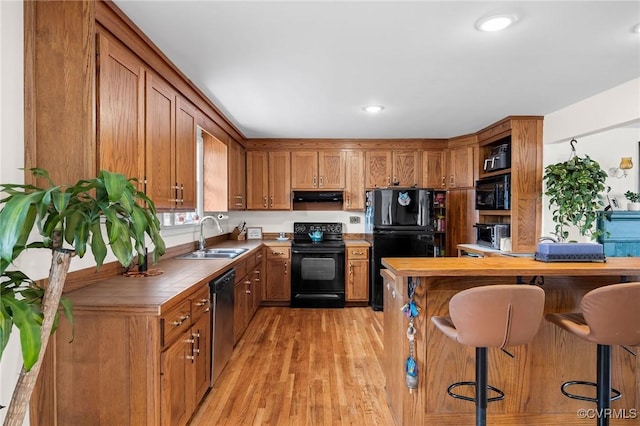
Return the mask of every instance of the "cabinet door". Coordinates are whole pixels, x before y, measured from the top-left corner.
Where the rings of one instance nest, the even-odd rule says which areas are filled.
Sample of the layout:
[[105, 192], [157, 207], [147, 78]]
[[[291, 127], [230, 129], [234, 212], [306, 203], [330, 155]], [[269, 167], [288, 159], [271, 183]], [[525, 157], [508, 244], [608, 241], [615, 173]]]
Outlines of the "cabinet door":
[[450, 158], [449, 167], [450, 178], [449, 185], [450, 188], [474, 188], [474, 166], [473, 147], [462, 147], [460, 148], [451, 149], [449, 153]]
[[228, 173], [228, 210], [244, 210], [246, 206], [246, 155], [242, 146], [233, 140], [229, 140]]
[[279, 210], [291, 210], [291, 165], [289, 152], [269, 152], [269, 208]]
[[350, 259], [348, 262], [347, 271], [346, 300], [349, 301], [359, 301], [366, 302], [369, 298], [369, 261], [367, 260]]
[[267, 279], [265, 293], [265, 300], [270, 301], [291, 301], [290, 278], [290, 263], [289, 259], [268, 259], [266, 263], [266, 273]]
[[293, 151], [291, 154], [291, 183], [292, 189], [317, 189], [319, 185], [318, 172], [318, 153], [315, 151]]
[[269, 179], [269, 168], [268, 153], [264, 151], [248, 151], [247, 156], [247, 209], [252, 210], [268, 210]]
[[468, 189], [455, 189], [448, 192], [446, 225], [447, 245], [447, 253], [457, 253], [457, 244], [476, 243], [475, 229], [472, 224], [477, 223], [477, 214], [474, 201], [475, 191]]
[[366, 175], [366, 188], [374, 188], [391, 186], [392, 155], [390, 151], [367, 151], [365, 165], [366, 169], [365, 173]]
[[100, 33], [98, 37], [99, 56], [97, 113], [99, 122], [97, 143], [98, 159], [98, 168], [123, 174], [129, 178], [138, 178], [139, 189], [143, 191], [145, 153], [144, 126], [145, 96], [144, 87], [145, 71], [141, 62], [118, 42]]
[[262, 275], [263, 277], [262, 268], [262, 254], [258, 254], [256, 258], [259, 256], [259, 261], [253, 269], [252, 297], [252, 305], [249, 314], [248, 322], [250, 322], [253, 315], [257, 310], [259, 306], [262, 301]]
[[234, 291], [234, 321], [233, 325], [234, 333], [234, 341], [236, 344], [246, 329], [247, 321], [247, 311], [248, 307], [247, 303], [248, 297], [248, 292], [250, 292], [251, 280], [248, 275], [235, 284]]
[[146, 98], [146, 143], [145, 170], [147, 183], [146, 188], [147, 195], [152, 199], [157, 209], [170, 209], [175, 207], [179, 188], [175, 179], [175, 101], [176, 95], [172, 88], [159, 77], [149, 71], [147, 75]]
[[211, 324], [210, 311], [206, 314], [201, 316], [192, 327], [192, 336], [194, 349], [195, 389], [195, 394], [194, 407], [196, 407], [204, 396], [209, 387], [211, 378], [211, 331]]
[[176, 173], [175, 182], [179, 188], [176, 206], [178, 208], [188, 210], [195, 210], [196, 206], [196, 108], [183, 98], [177, 96], [176, 110], [175, 167]]
[[341, 151], [320, 151], [318, 155], [319, 188], [324, 189], [344, 189], [345, 185], [345, 153]]
[[161, 425], [168, 426], [185, 425], [189, 419], [194, 408], [194, 386], [193, 361], [191, 333], [186, 332], [161, 355], [161, 405]]
[[344, 209], [347, 210], [364, 210], [365, 206], [364, 164], [364, 153], [361, 151], [348, 151], [346, 154], [346, 179]]
[[446, 188], [447, 186], [445, 155], [444, 151], [423, 151], [422, 156], [422, 171], [423, 181], [422, 185], [427, 188], [442, 189]]
[[418, 186], [421, 181], [419, 172], [420, 168], [420, 151], [395, 151], [393, 154], [393, 176], [392, 181], [394, 185], [398, 185], [402, 187]]

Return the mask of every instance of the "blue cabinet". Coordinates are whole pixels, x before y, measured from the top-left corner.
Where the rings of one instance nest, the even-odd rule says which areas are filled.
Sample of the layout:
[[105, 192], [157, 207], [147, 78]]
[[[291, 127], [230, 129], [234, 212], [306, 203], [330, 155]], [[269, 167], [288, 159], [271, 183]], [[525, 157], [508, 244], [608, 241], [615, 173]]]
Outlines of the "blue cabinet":
[[598, 220], [598, 229], [604, 231], [604, 235], [598, 238], [598, 241], [604, 245], [604, 252], [606, 256], [617, 257], [640, 257], [640, 212], [636, 211], [614, 211], [612, 212], [602, 212]]

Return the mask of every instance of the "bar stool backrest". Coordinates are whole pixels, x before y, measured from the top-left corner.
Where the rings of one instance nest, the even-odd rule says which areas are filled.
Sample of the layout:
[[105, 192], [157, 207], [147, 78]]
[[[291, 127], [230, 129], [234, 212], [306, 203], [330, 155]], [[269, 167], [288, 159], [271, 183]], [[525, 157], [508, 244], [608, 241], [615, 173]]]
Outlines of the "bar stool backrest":
[[468, 289], [454, 295], [450, 301], [449, 308], [450, 317], [458, 333], [457, 341], [465, 345], [477, 347], [496, 347], [500, 348], [525, 344], [532, 340], [539, 328], [543, 314], [545, 295], [541, 288], [528, 285], [489, 285]]
[[600, 287], [589, 292], [582, 299], [580, 307], [585, 320], [590, 330], [587, 340], [604, 345], [624, 345], [633, 346], [640, 345], [640, 282], [616, 284]]

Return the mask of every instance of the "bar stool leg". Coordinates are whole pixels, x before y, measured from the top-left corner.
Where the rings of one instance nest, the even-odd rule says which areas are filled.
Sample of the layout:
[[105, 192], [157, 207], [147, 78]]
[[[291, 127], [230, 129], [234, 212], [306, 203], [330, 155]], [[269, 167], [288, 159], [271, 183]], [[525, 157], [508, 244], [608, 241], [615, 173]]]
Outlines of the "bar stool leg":
[[598, 413], [598, 426], [609, 426], [609, 417], [611, 405], [611, 346], [597, 344], [597, 381], [596, 394]]
[[487, 347], [476, 347], [476, 387], [475, 385], [476, 396], [475, 400], [476, 406], [476, 426], [486, 426], [487, 394], [487, 386], [488, 382], [487, 373], [488, 366], [487, 365]]

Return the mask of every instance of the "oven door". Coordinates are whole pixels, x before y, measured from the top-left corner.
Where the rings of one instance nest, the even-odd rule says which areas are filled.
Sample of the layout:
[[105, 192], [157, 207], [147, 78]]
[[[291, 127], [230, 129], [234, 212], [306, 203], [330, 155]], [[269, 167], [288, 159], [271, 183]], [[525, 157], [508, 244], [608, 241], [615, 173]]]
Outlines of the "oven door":
[[302, 247], [298, 248], [294, 247], [292, 251], [291, 284], [291, 307], [344, 307], [345, 301], [345, 253], [343, 248]]

